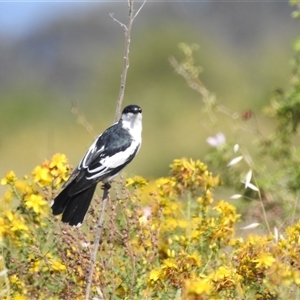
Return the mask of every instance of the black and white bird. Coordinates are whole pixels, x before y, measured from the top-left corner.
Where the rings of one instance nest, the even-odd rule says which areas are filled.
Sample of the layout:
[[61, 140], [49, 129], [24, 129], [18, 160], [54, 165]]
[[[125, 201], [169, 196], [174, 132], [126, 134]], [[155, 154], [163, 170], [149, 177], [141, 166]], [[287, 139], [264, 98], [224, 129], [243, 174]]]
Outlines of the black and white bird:
[[142, 119], [142, 109], [137, 105], [129, 105], [123, 109], [122, 115], [119, 121], [111, 126], [98, 136], [94, 142], [83, 157], [78, 166], [73, 172], [68, 180], [63, 187], [63, 189], [54, 200], [52, 206], [52, 214], [57, 215], [62, 214], [62, 221], [74, 226], [80, 226], [82, 223], [88, 209], [98, 182], [103, 182], [106, 188], [110, 188], [109, 182], [129, 163], [130, 163], [139, 150], [141, 145]]

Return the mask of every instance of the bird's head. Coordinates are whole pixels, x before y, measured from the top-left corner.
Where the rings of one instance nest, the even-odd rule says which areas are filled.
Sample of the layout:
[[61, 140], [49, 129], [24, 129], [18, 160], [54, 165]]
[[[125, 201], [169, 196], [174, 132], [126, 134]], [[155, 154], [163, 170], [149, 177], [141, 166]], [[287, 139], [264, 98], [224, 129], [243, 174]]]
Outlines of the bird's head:
[[129, 129], [129, 130], [134, 128], [135, 127], [141, 127], [142, 115], [142, 108], [137, 105], [127, 105], [123, 110], [121, 118], [122, 126], [125, 128]]
[[142, 109], [137, 105], [129, 105], [127, 106], [123, 109], [122, 116], [124, 115], [137, 114], [142, 113]]

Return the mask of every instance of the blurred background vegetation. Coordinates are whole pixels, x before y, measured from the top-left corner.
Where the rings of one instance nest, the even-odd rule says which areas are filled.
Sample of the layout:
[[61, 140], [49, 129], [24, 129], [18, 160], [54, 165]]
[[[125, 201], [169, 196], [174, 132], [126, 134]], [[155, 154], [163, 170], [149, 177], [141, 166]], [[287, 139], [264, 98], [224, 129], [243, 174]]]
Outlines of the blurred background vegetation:
[[[167, 175], [169, 163], [175, 158], [190, 157], [203, 160], [209, 149], [206, 139], [222, 130], [228, 141], [249, 143], [250, 152], [255, 135], [233, 130], [230, 124], [220, 117], [218, 125], [212, 126], [207, 121], [200, 95], [188, 87], [185, 81], [175, 73], [168, 60], [171, 55], [180, 61], [183, 57], [178, 47], [179, 43], [198, 44], [201, 48], [193, 54], [204, 70], [201, 77], [206, 87], [217, 96], [218, 102], [236, 112], [239, 119], [249, 109], [254, 112], [261, 131], [267, 134], [273, 123], [261, 114], [262, 110], [269, 102], [273, 91], [287, 88], [291, 71], [292, 41], [299, 33], [299, 23], [291, 18], [292, 10], [287, 2], [171, 2], [154, 2], [148, 1], [136, 20], [133, 28], [129, 71], [124, 104], [137, 103], [143, 108], [144, 117], [143, 145], [139, 155], [126, 171], [130, 174], [137, 174], [150, 178]], [[123, 29], [108, 15], [112, 12], [119, 21], [126, 22], [127, 3], [99, 3], [38, 3], [36, 14], [31, 17], [31, 29], [17, 34], [1, 25], [0, 33], [0, 175], [13, 170], [20, 176], [27, 174], [40, 162], [57, 152], [65, 153], [72, 164], [76, 165], [95, 137], [113, 122], [121, 75], [124, 39]], [[89, 135], [86, 129], [77, 122], [77, 116], [71, 112], [73, 102], [94, 128], [94, 136]], [[11, 11], [21, 11], [27, 3], [0, 3], [1, 17]]]

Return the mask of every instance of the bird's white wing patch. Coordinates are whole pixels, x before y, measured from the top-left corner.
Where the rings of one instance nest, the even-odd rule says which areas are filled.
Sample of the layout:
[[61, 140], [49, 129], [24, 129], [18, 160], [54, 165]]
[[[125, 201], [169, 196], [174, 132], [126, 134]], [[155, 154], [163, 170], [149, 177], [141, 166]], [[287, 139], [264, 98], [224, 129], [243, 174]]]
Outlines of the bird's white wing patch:
[[98, 154], [104, 150], [104, 144], [98, 151], [96, 146], [98, 139], [96, 139], [92, 145], [90, 147], [87, 152], [82, 159], [79, 165], [79, 169], [84, 168], [88, 168], [88, 167], [90, 163], [93, 159], [95, 156], [95, 154], [100, 155]]
[[111, 156], [108, 156], [100, 160], [100, 166], [96, 168], [90, 169], [88, 167], [88, 172], [93, 175], [87, 177], [88, 180], [103, 176], [104, 175], [112, 169], [114, 169], [126, 163], [133, 153], [139, 148], [139, 144], [138, 143], [134, 143], [124, 151], [120, 152], [119, 152]]
[[125, 163], [128, 159], [136, 150], [136, 149], [138, 146], [138, 145], [134, 143], [124, 151], [120, 152], [119, 152], [110, 157], [106, 157], [101, 161], [102, 165], [108, 168], [115, 168]]

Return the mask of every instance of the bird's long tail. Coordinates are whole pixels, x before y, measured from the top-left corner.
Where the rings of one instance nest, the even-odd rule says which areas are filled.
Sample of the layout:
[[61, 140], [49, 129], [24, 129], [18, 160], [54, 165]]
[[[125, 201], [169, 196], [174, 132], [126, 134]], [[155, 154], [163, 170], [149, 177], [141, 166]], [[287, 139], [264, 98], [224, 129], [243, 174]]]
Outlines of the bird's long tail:
[[70, 190], [75, 183], [75, 181], [73, 181], [61, 191], [61, 192], [54, 200], [52, 207], [51, 206], [53, 215], [57, 215], [62, 214], [62, 221], [70, 225], [75, 226], [80, 226], [82, 223], [87, 211], [93, 196], [96, 186], [96, 184], [85, 190], [74, 195], [70, 196], [69, 193]]

